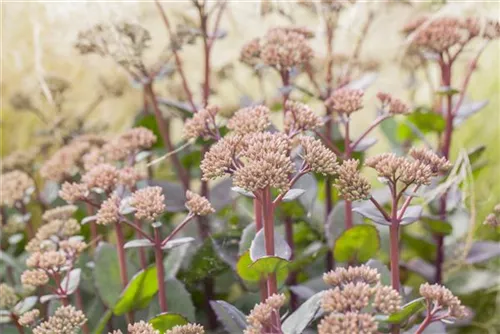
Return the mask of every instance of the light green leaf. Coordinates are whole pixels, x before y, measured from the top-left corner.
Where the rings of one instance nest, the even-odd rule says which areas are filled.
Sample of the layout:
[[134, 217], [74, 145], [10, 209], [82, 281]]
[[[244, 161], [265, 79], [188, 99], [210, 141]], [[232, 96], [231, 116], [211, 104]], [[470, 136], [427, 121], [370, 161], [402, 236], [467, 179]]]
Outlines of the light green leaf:
[[95, 254], [95, 267], [93, 273], [96, 288], [97, 292], [106, 306], [112, 308], [118, 300], [121, 292], [122, 292], [122, 285], [120, 277], [120, 271], [118, 263], [118, 258], [115, 247], [109, 244], [101, 243], [98, 247]]
[[413, 315], [424, 310], [425, 309], [424, 296], [414, 300], [404, 305], [401, 310], [397, 312], [392, 314], [387, 318], [386, 322], [396, 324], [400, 324], [407, 320]]
[[132, 278], [118, 300], [114, 308], [114, 315], [121, 315], [132, 310], [142, 308], [147, 305], [158, 290], [158, 282], [156, 276], [157, 270], [155, 266], [151, 266], [145, 270], [139, 272]]
[[373, 226], [364, 224], [366, 225], [358, 225], [353, 227], [346, 231], [336, 240], [334, 248], [334, 254], [336, 261], [341, 262], [356, 261], [361, 262], [365, 262], [367, 261], [376, 254], [380, 246], [380, 241], [377, 229]]
[[188, 324], [188, 320], [179, 314], [169, 312], [165, 313], [159, 314], [148, 321], [155, 329], [160, 331], [161, 334], [171, 329], [175, 326], [180, 326]]

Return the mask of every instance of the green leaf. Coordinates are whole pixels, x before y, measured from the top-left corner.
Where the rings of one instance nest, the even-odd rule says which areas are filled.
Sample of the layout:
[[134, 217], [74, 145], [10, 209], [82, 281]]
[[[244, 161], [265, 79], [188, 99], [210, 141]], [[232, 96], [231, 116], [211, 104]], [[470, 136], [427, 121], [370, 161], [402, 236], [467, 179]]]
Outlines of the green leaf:
[[[342, 234], [345, 229], [345, 201], [341, 200], [342, 201], [337, 202], [335, 206], [328, 216], [327, 219], [325, 232], [329, 247], [333, 247], [336, 239]], [[353, 225], [359, 225], [363, 223], [363, 218], [359, 215], [353, 215]]]
[[246, 316], [234, 306], [222, 300], [218, 300], [216, 301], [210, 301], [210, 305], [216, 314], [218, 319], [222, 324], [227, 332], [233, 334], [238, 334], [243, 332], [247, 325], [246, 320]]
[[11, 256], [7, 253], [1, 250], [0, 251], [0, 261], [1, 261], [14, 268], [18, 270], [22, 270], [22, 268], [16, 260]]
[[32, 309], [36, 304], [38, 300], [38, 297], [34, 296], [30, 296], [25, 298], [16, 304], [13, 310], [13, 312], [19, 315], [20, 315]]
[[282, 200], [284, 202], [289, 202], [294, 200], [301, 196], [301, 195], [305, 193], [305, 190], [301, 189], [289, 189], [285, 195]]
[[402, 153], [402, 149], [401, 142], [398, 137], [397, 134], [397, 130], [399, 125], [394, 118], [389, 118], [385, 120], [379, 125], [379, 126], [387, 140], [388, 140], [393, 151], [398, 155]]
[[392, 314], [387, 318], [386, 322], [394, 324], [400, 324], [407, 320], [413, 315], [425, 309], [424, 297], [421, 297], [410, 302], [403, 306], [400, 311]]
[[113, 313], [112, 309], [108, 309], [103, 315], [99, 321], [96, 327], [93, 331], [93, 334], [101, 334], [107, 331], [106, 330], [106, 329], [108, 321], [110, 320], [113, 314]]
[[436, 235], [442, 235], [446, 236], [451, 234], [453, 232], [453, 228], [451, 224], [445, 221], [440, 220], [438, 219], [434, 219], [427, 217], [422, 217], [421, 219], [426, 225], [429, 231]]
[[414, 236], [403, 229], [403, 232], [401, 236], [401, 240], [404, 246], [405, 247], [413, 251], [417, 255], [426, 261], [433, 262], [436, 252], [436, 245], [418, 236]]
[[419, 131], [423, 134], [432, 133], [440, 133], [444, 131], [446, 124], [446, 122], [442, 115], [435, 112], [431, 110], [424, 108], [416, 108], [418, 109], [406, 117], [405, 122], [399, 124], [397, 131], [397, 136], [399, 140], [409, 140], [414, 139], [420, 137], [415, 133]]
[[[250, 249], [250, 257], [254, 262], [258, 260], [263, 257], [269, 256], [266, 252], [266, 245], [264, 229], [263, 227], [260, 231], [258, 231], [253, 240]], [[274, 231], [274, 252], [273, 256], [288, 260], [291, 258], [291, 251], [290, 247], [284, 238], [276, 231]]]
[[186, 273], [186, 280], [187, 284], [200, 281], [207, 277], [213, 277], [223, 272], [229, 268], [228, 264], [221, 259], [214, 248], [212, 239], [208, 238], [192, 257], [190, 265]]
[[240, 255], [244, 253], [249, 250], [252, 242], [255, 237], [256, 233], [256, 229], [255, 222], [252, 222], [246, 226], [243, 230], [240, 240], [239, 245], [239, 253]]
[[171, 278], [176, 276], [182, 264], [190, 246], [189, 244], [183, 244], [178, 247], [174, 248], [168, 252], [168, 254], [163, 261], [165, 273], [165, 279]]
[[151, 266], [145, 270], [139, 272], [133, 277], [121, 295], [114, 308], [114, 315], [121, 315], [134, 309], [142, 308], [146, 306], [158, 290], [158, 282], [156, 276], [157, 270], [155, 266]]
[[237, 193], [246, 197], [253, 198], [255, 198], [255, 195], [251, 192], [248, 191], [240, 187], [239, 187], [233, 186], [235, 187], [231, 187], [231, 190]]
[[195, 322], [195, 307], [192, 300], [191, 295], [188, 291], [183, 283], [178, 280], [174, 278], [170, 278], [165, 281], [167, 300], [167, 304], [170, 312], [177, 313], [182, 315], [191, 322]]
[[495, 286], [500, 284], [500, 277], [497, 271], [489, 270], [472, 269], [466, 271], [462, 270], [450, 276], [444, 284], [447, 287], [457, 295], [465, 295], [473, 293], [477, 291], [484, 290]]
[[250, 268], [260, 273], [261, 277], [265, 278], [271, 274], [276, 272], [278, 282], [283, 281], [287, 278], [288, 274], [288, 266], [289, 262], [287, 260], [277, 257], [267, 256], [269, 257], [263, 257], [256, 261], [251, 264]]
[[236, 268], [238, 274], [243, 280], [251, 282], [256, 282], [260, 281], [261, 277], [260, 273], [249, 267], [252, 263], [252, 261], [249, 254], [249, 251], [247, 251], [242, 255], [241, 255], [237, 263]]
[[285, 320], [282, 325], [282, 330], [284, 334], [301, 334], [306, 328], [316, 317], [320, 311], [320, 306], [324, 291], [315, 294], [311, 297], [305, 302], [294, 312], [289, 316]]
[[152, 318], [148, 321], [154, 328], [156, 330], [160, 331], [161, 334], [171, 329], [175, 326], [180, 326], [188, 324], [188, 320], [181, 315], [175, 313], [165, 312], [167, 313], [162, 313]]
[[373, 226], [369, 225], [357, 225], [344, 232], [335, 242], [334, 250], [334, 254], [336, 261], [341, 262], [356, 261], [361, 262], [365, 262], [367, 261], [376, 254], [380, 246], [380, 241], [377, 229]]
[[134, 248], [140, 248], [151, 247], [155, 245], [149, 240], [147, 239], [136, 239], [134, 240], [128, 241], [124, 246], [125, 249]]
[[[421, 215], [422, 215], [423, 207], [418, 205], [414, 205], [406, 208], [404, 214], [401, 219], [401, 225], [408, 225], [420, 219]], [[400, 213], [398, 210], [398, 215], [399, 217]]]
[[96, 288], [97, 292], [107, 307], [112, 308], [118, 300], [121, 292], [122, 292], [122, 285], [120, 277], [120, 271], [118, 263], [118, 258], [115, 247], [109, 244], [101, 243], [98, 247], [95, 254], [95, 267], [93, 273]]
[[185, 244], [188, 244], [196, 240], [192, 237], [181, 237], [168, 241], [164, 246], [160, 247], [164, 250], [168, 250], [181, 246]]
[[489, 260], [500, 256], [500, 243], [492, 241], [478, 241], [473, 243], [467, 255], [466, 262], [469, 264], [474, 264], [484, 262]]

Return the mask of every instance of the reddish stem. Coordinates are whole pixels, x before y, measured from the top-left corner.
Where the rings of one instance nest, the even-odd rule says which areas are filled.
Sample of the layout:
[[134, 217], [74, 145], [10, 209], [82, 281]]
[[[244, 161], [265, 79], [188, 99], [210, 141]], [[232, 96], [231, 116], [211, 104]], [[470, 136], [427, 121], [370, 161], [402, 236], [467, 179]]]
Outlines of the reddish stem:
[[[143, 247], [139, 247], [138, 250], [141, 269], [144, 270], [147, 268], [147, 260], [146, 251]], [[138, 239], [142, 237], [142, 235], [140, 231], [136, 229], [134, 229], [135, 235], [137, 239]], [[134, 223], [135, 225], [139, 226], [140, 222], [136, 219], [135, 218]]]
[[[392, 193], [391, 221], [390, 230], [390, 260], [391, 278], [392, 288], [400, 293], [400, 276], [399, 261], [400, 257], [399, 252], [400, 252], [399, 245], [399, 235], [400, 225], [398, 217], [398, 202], [397, 197], [395, 189]], [[401, 328], [397, 325], [392, 325], [392, 334], [399, 334]]]
[[[285, 228], [285, 232], [286, 240], [291, 250], [291, 254], [290, 261], [293, 261], [295, 253], [295, 247], [293, 237], [293, 221], [290, 216], [286, 216], [284, 222]], [[299, 301], [295, 293], [291, 292], [290, 295], [290, 307], [292, 311], [298, 308]], [[287, 283], [290, 287], [297, 284], [297, 271], [291, 271], [287, 279]]]
[[[263, 217], [262, 206], [259, 200], [258, 199], [254, 199], [253, 203], [254, 211], [255, 222], [256, 232], [260, 231], [262, 229], [263, 225]], [[263, 302], [268, 298], [267, 284], [265, 280], [261, 280], [260, 283], [260, 298], [261, 302]]]
[[[120, 222], [115, 222], [115, 230], [117, 241], [117, 252], [119, 264], [120, 273], [120, 277], [122, 284], [123, 289], [125, 289], [128, 283], [127, 270], [126, 258], [124, 246], [125, 244], [125, 240], [122, 227]], [[133, 316], [130, 311], [127, 315], [127, 322], [129, 323], [133, 322]]]
[[[271, 198], [271, 193], [269, 188], [265, 188], [262, 192], [264, 218], [263, 216], [265, 243], [265, 250], [267, 256], [275, 256], [274, 233], [274, 212], [272, 203]], [[277, 274], [273, 273], [269, 275], [267, 282], [268, 288], [268, 294], [271, 295], [277, 293], [277, 284], [276, 275]]]
[[19, 324], [19, 318], [15, 313], [11, 312], [11, 318], [15, 325], [17, 329], [20, 334], [24, 334], [24, 330], [23, 326]]
[[161, 312], [164, 313], [168, 311], [167, 303], [166, 298], [166, 292], [164, 274], [163, 255], [161, 234], [160, 231], [160, 227], [154, 227], [154, 241], [155, 261], [157, 270], [158, 292], [158, 299], [160, 307]]
[[[97, 240], [98, 236], [98, 234], [97, 225], [95, 221], [91, 221], [90, 223], [89, 221], [90, 226], [90, 230], [91, 240]], [[85, 203], [86, 207], [87, 213], [88, 216], [92, 216], [95, 215], [95, 210], [93, 206], [89, 203], [87, 202]], [[95, 245], [93, 244], [91, 245], [92, 249], [95, 248]]]
[[[78, 287], [75, 292], [75, 301], [78, 309], [85, 313], [83, 305], [83, 301], [80, 290]], [[85, 334], [89, 334], [90, 332], [87, 322], [83, 324], [82, 329], [84, 333]]]

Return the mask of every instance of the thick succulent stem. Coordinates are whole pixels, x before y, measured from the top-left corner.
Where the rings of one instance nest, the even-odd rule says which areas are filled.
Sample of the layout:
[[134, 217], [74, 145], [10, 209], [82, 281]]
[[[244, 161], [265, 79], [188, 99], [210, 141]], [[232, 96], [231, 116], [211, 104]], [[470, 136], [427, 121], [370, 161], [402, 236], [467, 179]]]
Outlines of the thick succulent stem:
[[[115, 226], [115, 230], [117, 241], [117, 252], [119, 265], [121, 284], [122, 282], [122, 288], [125, 289], [128, 283], [127, 270], [126, 258], [124, 246], [125, 244], [125, 240], [121, 223], [116, 221]], [[133, 315], [131, 312], [127, 314], [127, 322], [129, 323], [133, 322]]]
[[158, 291], [158, 300], [160, 307], [161, 312], [163, 313], [168, 311], [167, 303], [166, 298], [166, 291], [164, 273], [163, 257], [162, 242], [160, 230], [160, 227], [154, 227], [154, 240], [155, 262], [157, 271]]

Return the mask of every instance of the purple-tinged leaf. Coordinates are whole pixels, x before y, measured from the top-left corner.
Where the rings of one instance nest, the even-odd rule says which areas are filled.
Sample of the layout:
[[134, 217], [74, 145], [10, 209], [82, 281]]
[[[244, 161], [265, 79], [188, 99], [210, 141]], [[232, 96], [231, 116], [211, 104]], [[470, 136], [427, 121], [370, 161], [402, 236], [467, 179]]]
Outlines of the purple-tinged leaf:
[[127, 242], [124, 246], [125, 249], [136, 248], [138, 248], [151, 247], [155, 245], [149, 240], [147, 239], [135, 239], [137, 240], [132, 240]]
[[493, 258], [500, 256], [500, 243], [492, 241], [476, 241], [472, 246], [467, 256], [466, 261], [469, 264], [474, 264], [484, 262]]
[[364, 217], [376, 223], [384, 225], [390, 225], [390, 222], [386, 220], [384, 216], [371, 202], [367, 201], [361, 203], [361, 205], [358, 205], [354, 207], [352, 211], [359, 214]]
[[375, 145], [378, 140], [377, 139], [377, 138], [372, 137], [370, 138], [364, 138], [358, 143], [354, 149], [355, 152], [363, 152], [365, 151], [374, 145]]
[[[408, 225], [420, 219], [421, 215], [422, 217], [423, 207], [421, 206], [418, 205], [414, 206], [410, 206], [406, 209], [402, 218], [401, 219], [401, 225]], [[400, 213], [400, 211], [398, 211], [398, 216]]]
[[429, 263], [419, 258], [414, 258], [416, 259], [412, 259], [405, 264], [402, 265], [407, 268], [409, 270], [414, 272], [418, 274], [424, 278], [429, 281], [433, 281], [435, 277], [435, 267]]

